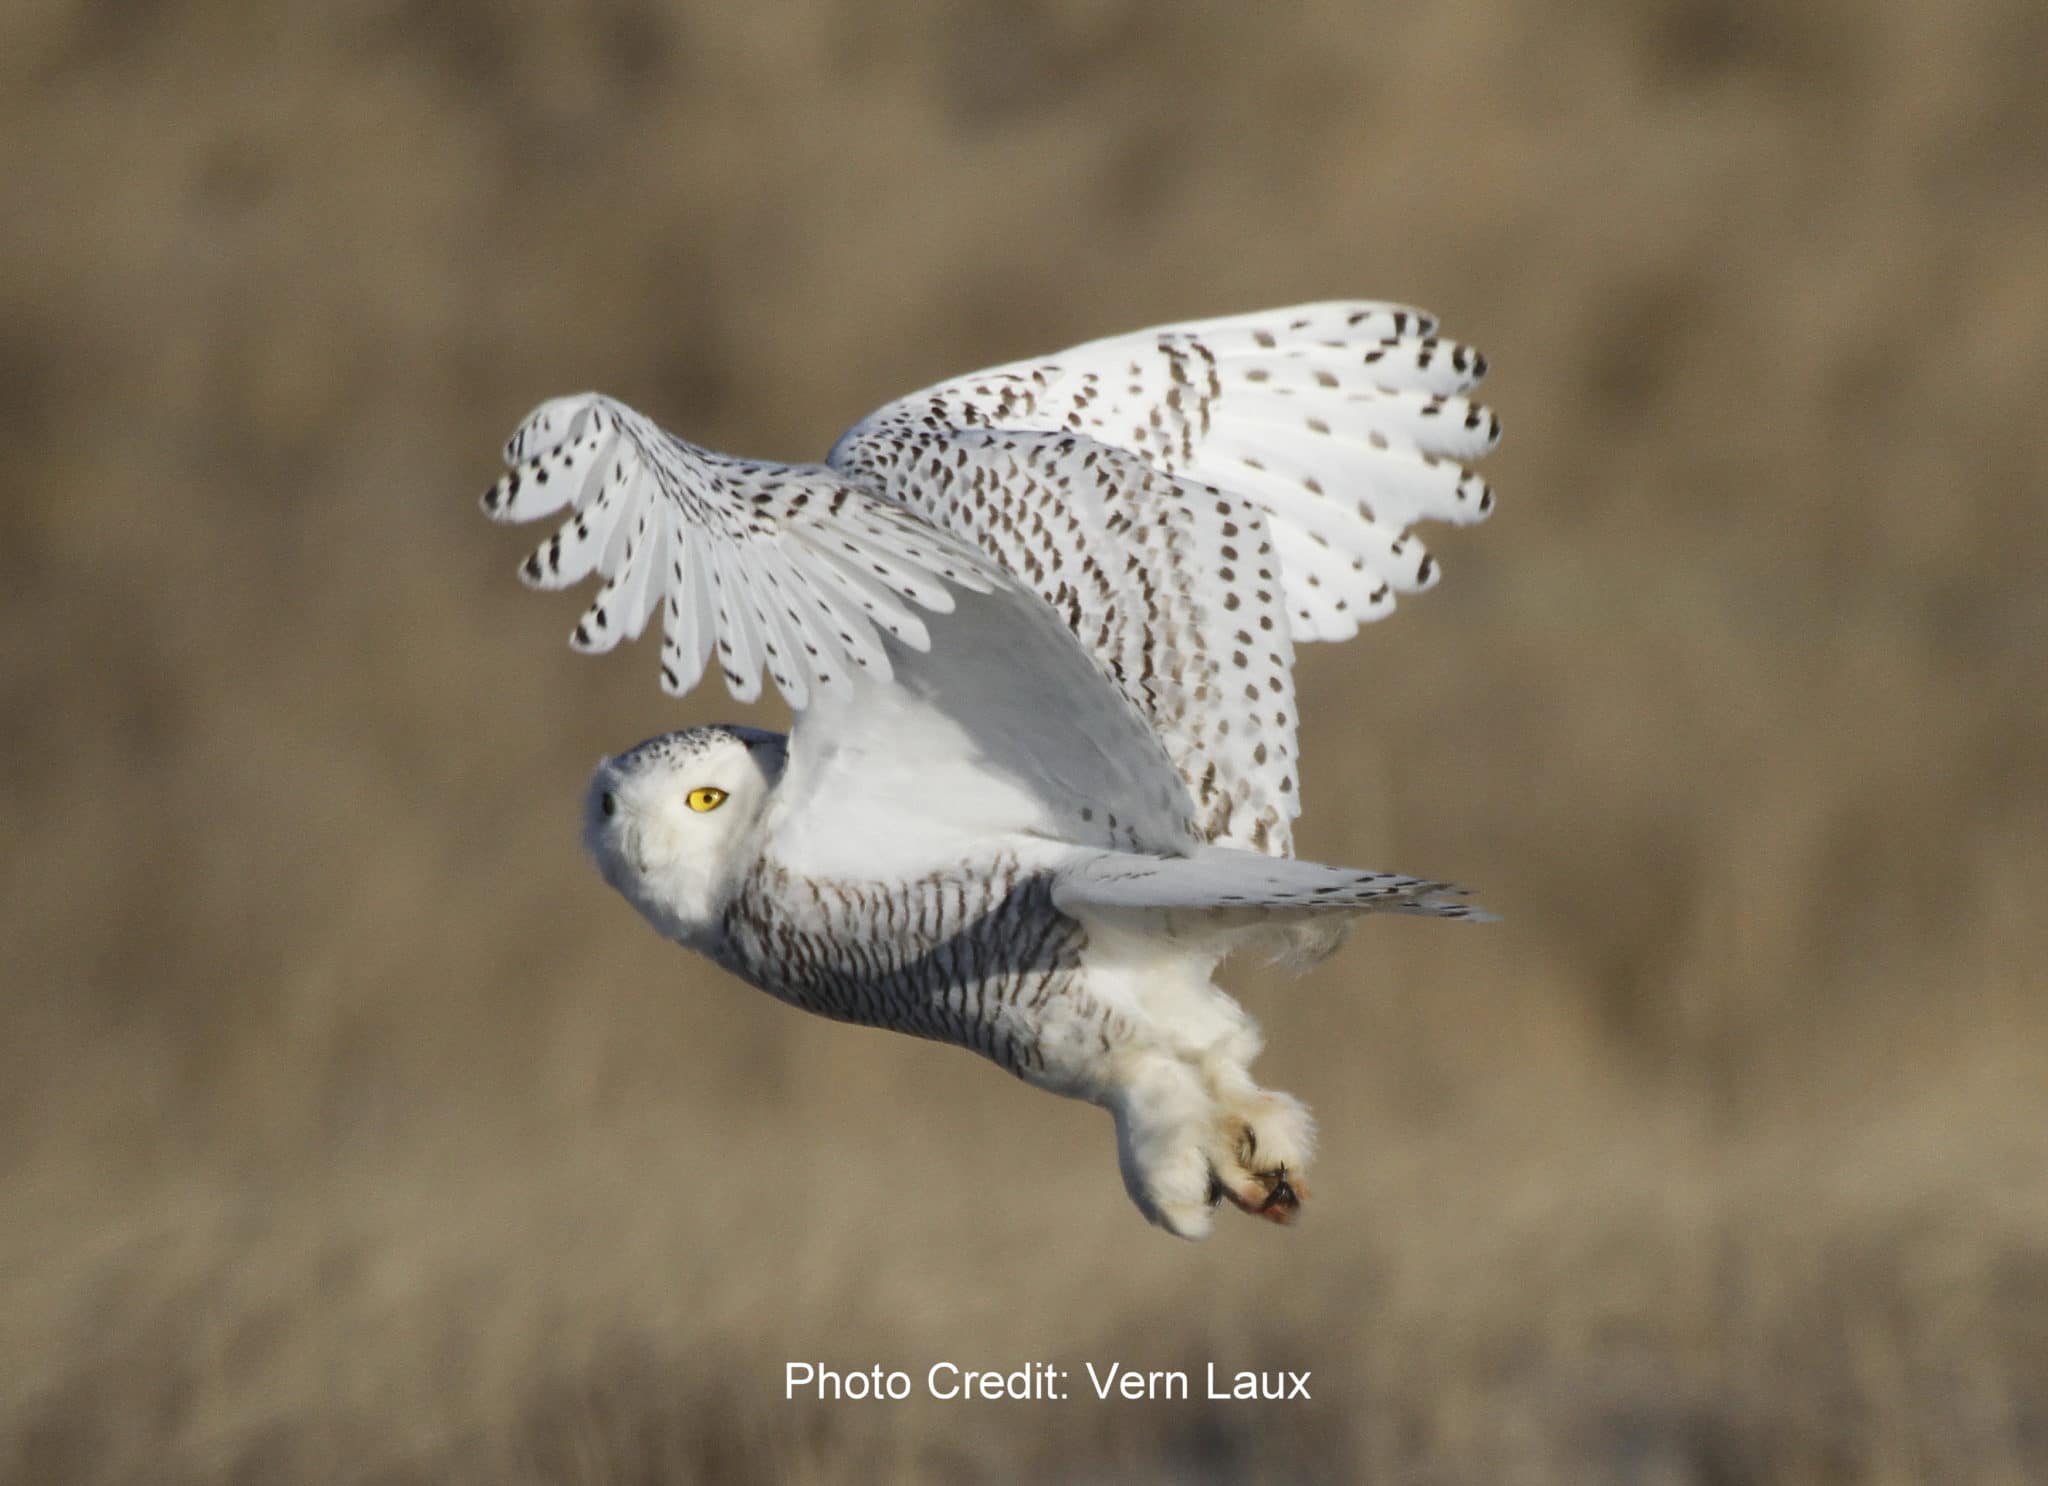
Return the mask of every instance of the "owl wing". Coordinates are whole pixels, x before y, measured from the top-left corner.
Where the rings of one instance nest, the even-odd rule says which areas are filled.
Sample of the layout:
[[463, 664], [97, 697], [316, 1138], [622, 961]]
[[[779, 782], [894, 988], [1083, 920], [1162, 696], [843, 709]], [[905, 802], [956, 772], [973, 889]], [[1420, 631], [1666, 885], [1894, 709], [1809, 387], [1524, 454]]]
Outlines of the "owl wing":
[[1345, 638], [1393, 609], [1397, 595], [1433, 587], [1441, 570], [1408, 529], [1419, 520], [1481, 521], [1493, 507], [1490, 488], [1457, 462], [1486, 454], [1499, 439], [1498, 419], [1468, 396], [1487, 370], [1479, 353], [1437, 337], [1434, 319], [1411, 308], [1335, 302], [1152, 329], [973, 374], [895, 401], [852, 428], [833, 450], [830, 463], [975, 544], [1049, 603], [1154, 729], [1193, 798], [1203, 839], [1285, 856], [1299, 805], [1292, 670], [1294, 642]]
[[571, 635], [575, 649], [599, 653], [642, 634], [657, 611], [663, 616], [662, 685], [676, 696], [691, 690], [714, 658], [735, 698], [753, 701], [764, 669], [799, 716], [780, 802], [791, 820], [790, 852], [825, 873], [876, 868], [876, 851], [899, 844], [930, 858], [940, 837], [1021, 833], [1121, 850], [1181, 852], [1197, 842], [1187, 791], [1149, 723], [1046, 603], [979, 547], [837, 470], [735, 460], [683, 442], [616, 400], [586, 393], [545, 403], [523, 423], [504, 450], [510, 470], [481, 499], [486, 513], [503, 522], [567, 515], [519, 567], [529, 585], [552, 590], [597, 575], [604, 580]]

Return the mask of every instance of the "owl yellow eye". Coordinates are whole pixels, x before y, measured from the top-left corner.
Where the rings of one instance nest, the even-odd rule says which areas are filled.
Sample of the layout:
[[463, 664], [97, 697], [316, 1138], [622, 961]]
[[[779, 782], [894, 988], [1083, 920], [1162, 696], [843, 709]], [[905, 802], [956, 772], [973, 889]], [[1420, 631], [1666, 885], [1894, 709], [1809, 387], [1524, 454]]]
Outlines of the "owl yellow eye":
[[709, 812], [717, 808], [727, 799], [727, 791], [714, 787], [701, 787], [691, 790], [687, 797], [687, 803], [692, 810], [701, 813]]

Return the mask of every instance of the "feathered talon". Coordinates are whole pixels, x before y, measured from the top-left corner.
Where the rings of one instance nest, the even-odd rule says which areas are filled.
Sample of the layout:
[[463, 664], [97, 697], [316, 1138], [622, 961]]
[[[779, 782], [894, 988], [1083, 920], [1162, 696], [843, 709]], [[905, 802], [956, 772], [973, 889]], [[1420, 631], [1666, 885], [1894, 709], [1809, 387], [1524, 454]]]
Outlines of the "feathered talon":
[[1298, 1177], [1299, 1163], [1307, 1154], [1307, 1130], [1292, 1117], [1297, 1107], [1284, 1096], [1261, 1093], [1262, 1115], [1273, 1127], [1263, 1143], [1257, 1127], [1241, 1115], [1225, 1118], [1219, 1129], [1221, 1149], [1212, 1148], [1210, 1172], [1213, 1201], [1224, 1196], [1240, 1211], [1283, 1225], [1294, 1222], [1309, 1191]]
[[1256, 1210], [1258, 1215], [1278, 1224], [1290, 1224], [1299, 1214], [1302, 1203], [1307, 1194], [1307, 1188], [1290, 1180], [1284, 1169], [1272, 1174], [1273, 1184], [1264, 1203]]
[[1249, 1172], [1235, 1185], [1216, 1180], [1216, 1188], [1241, 1211], [1281, 1225], [1291, 1224], [1298, 1216], [1309, 1189], [1291, 1176], [1284, 1166], [1267, 1170]]

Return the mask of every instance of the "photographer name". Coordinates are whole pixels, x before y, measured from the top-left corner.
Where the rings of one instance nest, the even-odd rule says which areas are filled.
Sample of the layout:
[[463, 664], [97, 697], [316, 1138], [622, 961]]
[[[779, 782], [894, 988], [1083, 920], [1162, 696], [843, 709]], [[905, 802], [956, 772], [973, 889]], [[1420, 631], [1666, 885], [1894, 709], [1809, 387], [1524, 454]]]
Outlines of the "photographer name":
[[1199, 1393], [1194, 1375], [1182, 1370], [1133, 1370], [1119, 1363], [1084, 1363], [1079, 1373], [1047, 1363], [1033, 1363], [1009, 1371], [969, 1368], [945, 1360], [932, 1364], [919, 1380], [910, 1372], [873, 1366], [865, 1370], [837, 1370], [817, 1363], [793, 1361], [785, 1364], [784, 1399], [804, 1398], [822, 1401], [904, 1401], [921, 1387], [924, 1396], [937, 1400], [997, 1400], [1059, 1402], [1075, 1396], [1136, 1401], [1158, 1400], [1271, 1401], [1310, 1400], [1310, 1371], [1229, 1371], [1209, 1362], [1201, 1373]]

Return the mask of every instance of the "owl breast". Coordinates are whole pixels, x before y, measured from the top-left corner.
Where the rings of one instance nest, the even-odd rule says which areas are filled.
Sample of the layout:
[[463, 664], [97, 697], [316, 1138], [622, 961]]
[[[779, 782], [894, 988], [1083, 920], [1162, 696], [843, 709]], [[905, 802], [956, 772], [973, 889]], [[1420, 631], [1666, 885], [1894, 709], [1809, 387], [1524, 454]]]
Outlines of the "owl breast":
[[903, 1032], [968, 1048], [1032, 1083], [1065, 1089], [1086, 1077], [1088, 1064], [1111, 1047], [1117, 1020], [1088, 997], [1081, 968], [1087, 937], [1081, 925], [1053, 907], [1048, 877], [1021, 871], [1014, 857], [1002, 853], [901, 882], [846, 881], [802, 877], [767, 861], [756, 866], [727, 910], [719, 961], [742, 979], [804, 1010], [838, 1020]]

